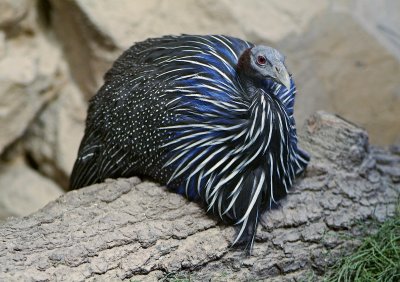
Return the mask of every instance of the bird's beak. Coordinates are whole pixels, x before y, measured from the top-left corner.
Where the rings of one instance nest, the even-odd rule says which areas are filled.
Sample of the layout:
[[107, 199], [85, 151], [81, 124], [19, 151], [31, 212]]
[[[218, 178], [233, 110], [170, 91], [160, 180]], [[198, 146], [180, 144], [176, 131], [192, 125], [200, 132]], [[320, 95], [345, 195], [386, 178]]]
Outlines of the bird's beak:
[[276, 76], [277, 82], [281, 84], [287, 88], [288, 89], [290, 89], [291, 82], [289, 73], [288, 72], [286, 68], [282, 65], [281, 67], [276, 68]]

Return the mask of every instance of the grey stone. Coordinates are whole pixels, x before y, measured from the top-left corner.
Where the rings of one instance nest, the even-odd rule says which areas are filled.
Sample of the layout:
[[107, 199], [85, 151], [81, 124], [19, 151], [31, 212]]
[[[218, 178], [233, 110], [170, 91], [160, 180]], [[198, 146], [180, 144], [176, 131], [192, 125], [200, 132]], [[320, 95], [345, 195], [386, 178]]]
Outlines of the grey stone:
[[45, 206], [49, 202], [59, 197], [64, 192], [55, 183], [50, 180], [45, 178], [30, 168], [20, 160], [15, 160], [12, 164], [0, 163], [0, 220], [3, 220], [8, 217], [13, 216], [26, 216]]
[[79, 145], [83, 135], [87, 106], [80, 92], [73, 83], [63, 84], [58, 92], [56, 98], [44, 109], [40, 113], [30, 126], [24, 139], [24, 147], [30, 156], [38, 165], [38, 170], [42, 173], [55, 181], [65, 189], [68, 187], [69, 177], [76, 158]]
[[[31, 31], [21, 31], [3, 41], [0, 35], [0, 82], [0, 155], [4, 152], [5, 148], [10, 146], [18, 139], [23, 136], [31, 121], [40, 111], [55, 95], [58, 86], [62, 77], [60, 74], [62, 67], [61, 53], [59, 49], [48, 37], [38, 31], [39, 27], [37, 21], [33, 20], [37, 15], [34, 10], [30, 10], [26, 17], [21, 20], [21, 24], [26, 21], [30, 22]], [[27, 1], [1, 1], [2, 6], [8, 3], [13, 6]], [[0, 8], [2, 16], [4, 11]], [[20, 13], [25, 16], [25, 11]]]
[[14, 26], [26, 16], [31, 5], [30, 1], [26, 0], [4, 0], [0, 1], [0, 29], [6, 29], [10, 28]]

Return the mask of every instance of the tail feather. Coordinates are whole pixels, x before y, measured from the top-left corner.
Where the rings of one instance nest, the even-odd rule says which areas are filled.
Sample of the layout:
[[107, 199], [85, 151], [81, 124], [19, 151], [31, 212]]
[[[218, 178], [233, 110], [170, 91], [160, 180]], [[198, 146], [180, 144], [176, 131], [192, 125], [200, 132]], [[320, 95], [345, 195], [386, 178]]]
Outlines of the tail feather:
[[[244, 174], [244, 179], [242, 182], [240, 189], [240, 193], [235, 201], [230, 211], [227, 215], [239, 226], [238, 232], [235, 240], [232, 245], [241, 245], [245, 244], [244, 248], [250, 255], [254, 241], [260, 216], [262, 213], [262, 203], [269, 200], [264, 197], [270, 197], [269, 192], [266, 192], [267, 184], [267, 180], [269, 177], [263, 169], [259, 167]], [[231, 201], [228, 200], [222, 201], [227, 204]]]
[[91, 184], [99, 182], [100, 180], [98, 177], [99, 167], [99, 163], [98, 161], [101, 154], [101, 148], [102, 146], [95, 136], [95, 133], [90, 136], [85, 136], [82, 141], [79, 151], [78, 156], [76, 160], [71, 174], [70, 181], [70, 190], [78, 189]]

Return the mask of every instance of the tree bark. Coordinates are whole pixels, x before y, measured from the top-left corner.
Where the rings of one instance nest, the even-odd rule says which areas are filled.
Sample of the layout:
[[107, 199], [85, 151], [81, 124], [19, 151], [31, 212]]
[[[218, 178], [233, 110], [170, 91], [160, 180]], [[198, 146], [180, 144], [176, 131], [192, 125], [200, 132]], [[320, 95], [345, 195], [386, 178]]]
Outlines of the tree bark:
[[170, 192], [155, 183], [136, 178], [112, 180], [65, 194], [36, 213], [23, 218], [12, 218], [0, 226], [0, 281], [114, 281], [124, 280], [153, 281], [159, 279], [167, 280], [177, 273], [194, 281], [240, 281], [256, 279], [271, 279], [268, 281], [296, 281], [319, 276], [342, 254], [350, 251], [360, 243], [357, 237], [373, 230], [361, 227], [377, 218], [380, 222], [394, 213], [400, 192], [400, 156], [394, 146], [393, 152], [369, 146], [367, 132], [340, 118], [323, 112], [319, 112], [310, 118], [301, 135], [302, 147], [312, 155], [312, 160], [304, 176], [297, 180], [288, 197], [280, 202], [280, 207], [266, 213], [259, 227], [252, 255], [248, 256], [240, 249], [230, 247], [235, 235], [235, 227], [224, 225], [206, 214], [203, 208], [179, 195]]

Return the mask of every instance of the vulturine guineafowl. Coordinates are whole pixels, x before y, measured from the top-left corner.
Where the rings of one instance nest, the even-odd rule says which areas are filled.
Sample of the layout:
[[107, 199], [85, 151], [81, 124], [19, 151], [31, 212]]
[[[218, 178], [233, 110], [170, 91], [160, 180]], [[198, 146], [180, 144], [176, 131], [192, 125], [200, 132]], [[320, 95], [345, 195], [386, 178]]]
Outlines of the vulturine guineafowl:
[[120, 56], [105, 76], [105, 83], [90, 102], [85, 132], [71, 178], [70, 187], [74, 189], [111, 178], [139, 175], [149, 176], [177, 193], [185, 195], [192, 200], [200, 200], [209, 211], [224, 221], [239, 225], [238, 234], [234, 243], [243, 242], [251, 251], [260, 215], [288, 193], [295, 176], [303, 172], [309, 160], [309, 156], [297, 146], [297, 139], [293, 109], [296, 90], [295, 85], [285, 66], [284, 57], [275, 49], [265, 46], [257, 46], [236, 38], [219, 35], [202, 36], [184, 35], [149, 39], [134, 45]]

